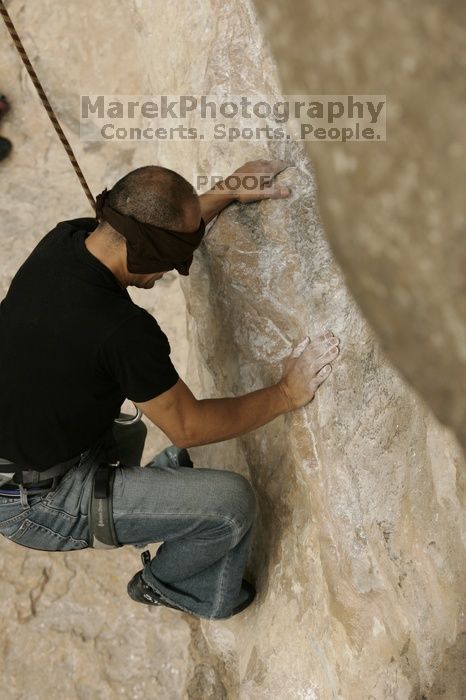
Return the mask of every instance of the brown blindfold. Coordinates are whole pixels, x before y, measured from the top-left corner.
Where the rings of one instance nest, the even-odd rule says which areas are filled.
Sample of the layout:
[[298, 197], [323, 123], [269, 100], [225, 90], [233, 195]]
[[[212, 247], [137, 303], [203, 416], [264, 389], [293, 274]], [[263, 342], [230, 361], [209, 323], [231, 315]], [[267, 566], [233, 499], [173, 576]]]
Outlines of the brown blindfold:
[[106, 188], [96, 199], [96, 218], [106, 221], [126, 239], [127, 257], [127, 267], [129, 272], [137, 274], [146, 274], [176, 269], [181, 275], [188, 275], [193, 258], [193, 253], [200, 243], [205, 232], [205, 223], [202, 219], [198, 230], [191, 233], [181, 232], [162, 228], [149, 224], [140, 222], [131, 216], [121, 214], [107, 204], [108, 193]]

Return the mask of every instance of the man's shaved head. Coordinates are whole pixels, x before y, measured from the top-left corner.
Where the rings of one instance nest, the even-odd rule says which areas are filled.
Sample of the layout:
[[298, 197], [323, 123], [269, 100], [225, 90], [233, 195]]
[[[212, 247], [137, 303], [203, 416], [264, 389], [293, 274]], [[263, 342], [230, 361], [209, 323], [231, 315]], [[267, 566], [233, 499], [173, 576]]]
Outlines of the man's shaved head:
[[[200, 218], [198, 196], [189, 182], [175, 171], [159, 166], [144, 166], [130, 172], [115, 183], [108, 195], [108, 204], [122, 214], [131, 216], [143, 223], [147, 223], [164, 228], [183, 231], [192, 231], [196, 229]], [[120, 246], [126, 239], [112, 228], [107, 234], [109, 244], [113, 246]]]

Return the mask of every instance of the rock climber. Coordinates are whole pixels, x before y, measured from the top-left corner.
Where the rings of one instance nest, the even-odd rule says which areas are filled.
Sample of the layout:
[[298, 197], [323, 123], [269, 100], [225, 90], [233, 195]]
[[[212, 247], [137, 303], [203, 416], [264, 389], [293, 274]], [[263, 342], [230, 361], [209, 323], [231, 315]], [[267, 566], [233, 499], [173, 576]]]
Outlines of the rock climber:
[[[143, 568], [128, 582], [128, 595], [137, 602], [168, 607], [207, 619], [225, 619], [244, 610], [255, 598], [254, 584], [243, 578], [250, 546], [256, 509], [256, 496], [248, 480], [235, 471], [194, 467], [187, 448], [227, 440], [253, 431], [285, 413], [306, 406], [327, 376], [339, 352], [339, 340], [329, 331], [296, 347], [284, 364], [279, 382], [237, 397], [197, 399], [172, 365], [169, 341], [153, 316], [132, 301], [126, 289], [130, 286], [149, 289], [170, 269], [187, 276], [195, 249], [200, 245], [207, 226], [231, 202], [247, 203], [263, 199], [289, 197], [290, 188], [272, 182], [275, 176], [291, 164], [281, 160], [250, 161], [200, 196], [188, 181], [172, 170], [154, 164], [131, 171], [97, 197], [96, 217], [63, 221], [41, 239], [14, 276], [0, 310], [0, 533], [13, 542], [37, 550], [62, 551], [91, 548], [89, 506], [100, 467], [113, 460], [111, 514], [116, 546], [162, 543], [152, 559], [148, 551], [142, 554]], [[141, 461], [147, 429], [143, 421], [124, 426], [116, 421], [127, 398], [173, 443], [141, 467]], [[244, 178], [258, 172], [267, 174], [258, 191], [239, 187]]]

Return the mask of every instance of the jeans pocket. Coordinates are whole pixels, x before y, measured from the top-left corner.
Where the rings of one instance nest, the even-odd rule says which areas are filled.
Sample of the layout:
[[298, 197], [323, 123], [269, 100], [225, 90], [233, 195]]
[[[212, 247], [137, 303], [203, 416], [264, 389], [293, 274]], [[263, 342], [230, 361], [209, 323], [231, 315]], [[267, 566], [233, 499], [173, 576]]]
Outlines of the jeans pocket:
[[24, 508], [19, 499], [20, 498], [12, 497], [2, 499], [0, 506], [0, 534], [4, 535], [9, 538], [10, 535], [20, 528], [23, 522], [31, 513], [33, 506], [42, 501], [43, 496], [35, 496], [28, 499], [29, 506]]
[[19, 531], [23, 524], [26, 518], [26, 513], [24, 513], [23, 517], [17, 516], [0, 523], [0, 534], [8, 539], [13, 539], [14, 535]]
[[15, 543], [28, 548], [46, 551], [66, 551], [83, 549], [89, 546], [88, 541], [81, 539], [76, 539], [69, 535], [65, 536], [43, 525], [38, 524], [27, 518], [25, 518], [19, 525], [7, 528], [2, 534]]
[[63, 475], [55, 488], [50, 490], [44, 497], [44, 503], [49, 504], [65, 489], [66, 485], [82, 464], [82, 460], [81, 460], [75, 464]]

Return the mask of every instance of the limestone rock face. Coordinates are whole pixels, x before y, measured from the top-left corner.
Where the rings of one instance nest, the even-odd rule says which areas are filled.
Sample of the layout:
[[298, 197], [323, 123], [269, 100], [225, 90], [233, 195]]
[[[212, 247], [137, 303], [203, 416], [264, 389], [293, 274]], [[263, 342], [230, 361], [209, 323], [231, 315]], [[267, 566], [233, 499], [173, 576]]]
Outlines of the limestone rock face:
[[[385, 360], [374, 337], [344, 287], [341, 275], [331, 256], [316, 215], [312, 174], [304, 168], [286, 174], [295, 194], [290, 200], [249, 205], [233, 205], [222, 215], [210, 233], [190, 281], [188, 301], [191, 332], [198, 348], [194, 363], [201, 373], [204, 396], [240, 395], [279, 380], [281, 360], [290, 352], [292, 343], [329, 327], [341, 338], [341, 353], [332, 373], [311, 404], [239, 439], [195, 451], [199, 461], [225, 466], [248, 475], [259, 497], [260, 511], [251, 569], [257, 577], [260, 601], [244, 618], [229, 624], [239, 639], [246, 639], [251, 652], [241, 686], [246, 698], [288, 697], [363, 698], [371, 687], [372, 697], [438, 697], [434, 689], [445, 686], [452, 694], [466, 687], [461, 658], [464, 654], [464, 465], [459, 448]], [[459, 645], [452, 675], [444, 674], [442, 664]], [[244, 627], [256, 630], [252, 639]]]
[[464, 115], [466, 100], [464, 91], [466, 4], [454, 0], [446, 3], [418, 0], [407, 3], [355, 1], [351, 3], [297, 0], [291, 13], [288, 0], [254, 0], [277, 62], [284, 94], [329, 95], [387, 95], [387, 143], [306, 143], [316, 168], [319, 185], [319, 204], [331, 246], [345, 273], [347, 284], [377, 333], [386, 353], [444, 423], [451, 426], [466, 446], [466, 408], [463, 389], [466, 383], [466, 207], [462, 184], [466, 176]]
[[[240, 395], [279, 380], [283, 360], [303, 337], [330, 327], [341, 339], [341, 355], [313, 402], [241, 438], [190, 450], [195, 465], [234, 470], [248, 477], [256, 491], [260, 508], [247, 575], [256, 582], [258, 597], [253, 607], [225, 622], [200, 621], [174, 611], [139, 607], [126, 596], [126, 583], [141, 565], [134, 549], [56, 553], [36, 552], [1, 540], [2, 610], [0, 696], [8, 698], [129, 698], [283, 700], [461, 698], [465, 691], [465, 474], [462, 454], [451, 432], [440, 425], [388, 361], [348, 291], [320, 224], [313, 169], [301, 145], [236, 142], [85, 143], [78, 139], [77, 98], [80, 93], [163, 94], [281, 94], [276, 68], [264, 43], [252, 5], [245, 0], [150, 2], [146, 0], [23, 3], [15, 0], [8, 5], [70, 138], [95, 194], [137, 166], [155, 162], [178, 171], [191, 181], [194, 173], [227, 175], [245, 162], [258, 158], [285, 158], [295, 164], [277, 178], [292, 185], [290, 199], [230, 206], [220, 215], [198, 248], [188, 279], [170, 273], [152, 291], [130, 290], [136, 302], [149, 308], [169, 337], [175, 366], [198, 398]], [[59, 220], [90, 215], [86, 199], [38, 105], [34, 93], [2, 28], [2, 59], [9, 70], [2, 89], [16, 104], [3, 132], [15, 141], [15, 154], [0, 167], [10, 176], [2, 193], [2, 285], [5, 292], [14, 273], [38, 240]], [[169, 442], [152, 427], [143, 461]], [[43, 660], [56, 659], [53, 676]], [[27, 655], [28, 674], [20, 662]]]

